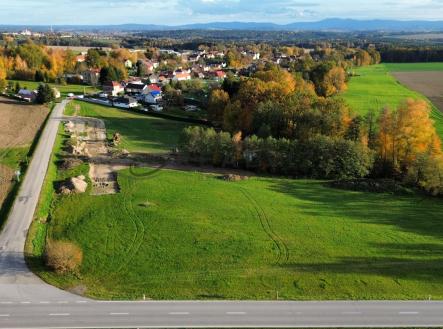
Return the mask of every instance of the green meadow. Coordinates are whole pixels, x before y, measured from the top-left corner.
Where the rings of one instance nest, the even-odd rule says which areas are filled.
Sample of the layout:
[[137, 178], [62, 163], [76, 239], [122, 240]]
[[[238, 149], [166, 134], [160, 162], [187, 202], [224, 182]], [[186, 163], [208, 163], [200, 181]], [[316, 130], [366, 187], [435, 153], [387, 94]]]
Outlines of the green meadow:
[[259, 177], [236, 183], [226, 182], [211, 174], [194, 173], [144, 168], [119, 172], [120, 194], [104, 196], [77, 195], [58, 198], [52, 210], [48, 230], [49, 238], [73, 241], [83, 248], [84, 260], [80, 273], [74, 276], [57, 276], [40, 267], [39, 275], [49, 282], [66, 289], [85, 287], [86, 295], [97, 298], [141, 299], [143, 295], [156, 299], [275, 299], [277, 292], [282, 299], [411, 299], [443, 298], [443, 221], [443, 203], [433, 199], [342, 191], [329, 188], [319, 181], [294, 180]]
[[428, 64], [382, 64], [359, 68], [355, 70], [356, 76], [352, 77], [349, 82], [347, 91], [342, 94], [342, 96], [352, 109], [357, 113], [363, 115], [371, 111], [378, 112], [386, 107], [395, 108], [404, 101], [409, 98], [416, 99], [424, 99], [428, 101], [432, 109], [431, 116], [435, 123], [438, 134], [443, 137], [443, 113], [438, 110], [426, 97], [416, 92], [409, 89], [397, 81], [389, 72], [401, 71], [419, 71], [421, 66], [424, 70], [434, 67], [443, 70], [443, 63], [430, 63]]
[[428, 63], [387, 63], [383, 65], [391, 72], [404, 72], [425, 71], [443, 71], [443, 63], [441, 62], [432, 62]]

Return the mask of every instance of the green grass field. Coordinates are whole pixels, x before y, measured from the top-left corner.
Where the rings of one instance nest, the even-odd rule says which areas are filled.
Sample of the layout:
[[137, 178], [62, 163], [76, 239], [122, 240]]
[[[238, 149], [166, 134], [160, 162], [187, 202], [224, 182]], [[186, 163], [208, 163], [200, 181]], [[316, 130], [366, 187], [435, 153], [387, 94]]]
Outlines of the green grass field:
[[7, 166], [13, 169], [17, 169], [18, 168], [20, 163], [24, 161], [26, 161], [28, 152], [29, 152], [29, 147], [21, 147], [17, 148], [0, 149], [0, 164], [6, 165]]
[[[441, 67], [443, 70], [443, 63], [432, 63], [430, 64], [391, 64], [387, 65], [383, 64], [359, 68], [355, 71], [358, 76], [352, 77], [348, 85], [348, 90], [342, 96], [352, 109], [359, 114], [364, 115], [370, 111], [379, 112], [385, 107], [395, 108], [402, 102], [409, 98], [416, 99], [427, 99], [422, 95], [409, 89], [398, 82], [390, 73], [396, 71], [399, 66], [404, 70], [408, 70], [417, 71], [419, 67], [423, 67], [423, 71], [428, 67]], [[431, 105], [432, 109], [431, 116], [435, 123], [436, 128], [440, 136], [443, 137], [443, 114], [428, 101]]]
[[[83, 94], [84, 92], [89, 93], [95, 93], [99, 91], [100, 90], [91, 86], [83, 85], [75, 85], [71, 84], [65, 85], [61, 85], [50, 83], [49, 85], [58, 89], [63, 97], [65, 97], [70, 93], [79, 94]], [[27, 81], [9, 80], [7, 80], [13, 82], [14, 84], [18, 82], [22, 88], [26, 88], [30, 90], [34, 90], [38, 88], [40, 82]]]
[[72, 115], [76, 106], [80, 106], [79, 115], [99, 118], [104, 120], [106, 125], [108, 136], [111, 137], [115, 132], [119, 132], [122, 136], [122, 142], [120, 147], [126, 149], [131, 152], [143, 152], [158, 153], [171, 151], [178, 143], [181, 132], [188, 124], [140, 114], [84, 102], [75, 101], [69, 104], [65, 113]]
[[429, 63], [387, 63], [383, 65], [391, 72], [403, 72], [424, 71], [443, 71], [443, 63], [441, 62], [433, 62]]
[[117, 195], [93, 197], [84, 194], [60, 198], [51, 213], [48, 233], [51, 238], [75, 241], [84, 250], [84, 262], [79, 275], [65, 277], [57, 276], [40, 268], [40, 275], [46, 280], [63, 288], [87, 287], [87, 295], [100, 298], [120, 298], [141, 299], [144, 293], [150, 299], [276, 299], [277, 290], [282, 299], [412, 299], [443, 298], [443, 204], [439, 200], [406, 196], [339, 191], [324, 187], [322, 183], [315, 181], [257, 178], [235, 183], [225, 182], [212, 175], [163, 170], [139, 169], [122, 171], [119, 175], [121, 193]]

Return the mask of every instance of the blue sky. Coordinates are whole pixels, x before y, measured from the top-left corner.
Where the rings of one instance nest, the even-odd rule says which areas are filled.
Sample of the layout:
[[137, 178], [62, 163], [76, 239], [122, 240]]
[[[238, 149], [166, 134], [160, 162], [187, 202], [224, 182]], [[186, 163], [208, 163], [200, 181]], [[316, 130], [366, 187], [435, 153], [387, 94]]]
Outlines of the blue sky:
[[0, 24], [110, 24], [133, 23], [177, 25], [191, 23], [221, 21], [245, 21], [286, 23], [300, 21], [314, 21], [333, 17], [363, 19], [419, 19], [434, 20], [443, 19], [443, 0], [331, 0], [327, 1], [321, 0], [118, 0], [0, 0]]

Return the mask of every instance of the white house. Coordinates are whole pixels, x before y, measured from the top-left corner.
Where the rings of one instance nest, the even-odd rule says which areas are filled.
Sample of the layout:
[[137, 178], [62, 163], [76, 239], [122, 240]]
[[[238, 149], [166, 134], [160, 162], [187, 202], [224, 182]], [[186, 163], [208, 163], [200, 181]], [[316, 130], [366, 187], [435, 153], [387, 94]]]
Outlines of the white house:
[[140, 94], [144, 93], [147, 88], [147, 85], [143, 83], [136, 83], [132, 82], [127, 84], [125, 89], [126, 93], [131, 94]]
[[145, 96], [145, 102], [149, 104], [157, 104], [162, 101], [162, 96], [161, 92], [157, 91], [153, 91], [149, 93]]
[[139, 106], [137, 100], [131, 97], [120, 97], [113, 100], [113, 106], [120, 108], [131, 109], [129, 108], [134, 108], [138, 106]]
[[127, 59], [126, 59], [124, 63], [125, 67], [129, 69], [131, 69], [133, 66], [133, 64], [131, 60]]
[[187, 81], [192, 79], [190, 72], [186, 70], [187, 71], [178, 71], [174, 72], [174, 75], [173, 80], [176, 81]]
[[111, 81], [110, 82], [106, 82], [103, 86], [103, 91], [115, 97], [116, 96], [119, 94], [124, 92], [124, 88], [123, 87], [119, 82]]

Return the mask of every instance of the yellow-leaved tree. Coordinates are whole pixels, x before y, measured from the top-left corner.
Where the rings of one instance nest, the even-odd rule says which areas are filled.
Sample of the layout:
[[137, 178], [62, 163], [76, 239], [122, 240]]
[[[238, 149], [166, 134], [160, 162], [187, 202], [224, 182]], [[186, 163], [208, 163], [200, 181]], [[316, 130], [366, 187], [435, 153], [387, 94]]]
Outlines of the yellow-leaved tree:
[[[415, 183], [423, 187], [430, 186], [434, 189], [443, 182], [442, 148], [440, 139], [437, 134], [433, 122], [430, 117], [430, 110], [429, 106], [425, 101], [408, 99], [407, 101], [400, 105], [396, 111], [384, 110], [379, 118], [378, 151], [380, 158], [387, 168], [391, 168], [396, 175], [409, 176], [409, 180], [415, 180]], [[435, 183], [437, 179], [439, 183]]]

